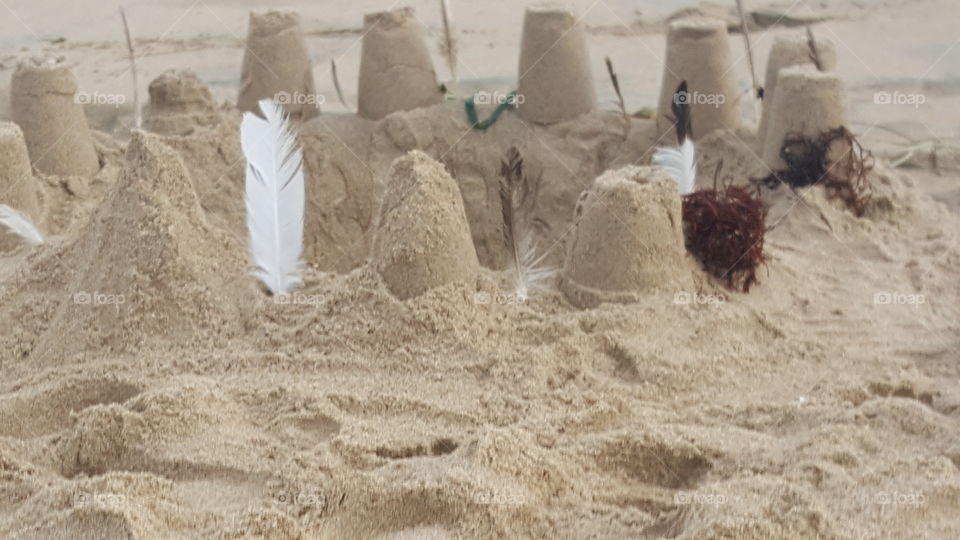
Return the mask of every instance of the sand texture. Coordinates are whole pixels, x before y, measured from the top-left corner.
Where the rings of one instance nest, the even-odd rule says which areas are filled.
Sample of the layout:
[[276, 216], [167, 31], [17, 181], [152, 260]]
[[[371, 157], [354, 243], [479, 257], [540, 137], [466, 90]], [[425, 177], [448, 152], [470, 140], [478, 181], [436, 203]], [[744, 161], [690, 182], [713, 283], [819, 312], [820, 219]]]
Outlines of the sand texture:
[[[573, 2], [585, 42], [584, 62], [593, 74], [591, 106], [570, 117], [533, 120], [510, 110], [485, 132], [468, 126], [462, 98], [477, 90], [515, 90], [526, 6], [503, 3], [454, 4], [463, 67], [458, 99], [423, 93], [425, 103], [376, 101], [377, 113], [357, 114], [361, 65], [367, 57], [362, 16], [388, 7], [297, 2], [298, 28], [266, 24], [262, 36], [293, 36], [302, 48], [288, 88], [334, 96], [327, 66], [336, 57], [348, 108], [327, 100], [322, 114], [293, 120], [305, 160], [304, 286], [286, 295], [269, 297], [249, 273], [238, 97], [257, 35], [247, 5], [180, 3], [127, 6], [138, 57], [145, 130], [135, 132], [132, 96], [121, 106], [76, 106], [84, 167], [54, 172], [34, 164], [29, 132], [46, 133], [56, 122], [24, 119], [19, 104], [75, 105], [72, 92], [126, 92], [128, 60], [114, 6], [62, 3], [58, 19], [47, 4], [7, 3], [25, 25], [0, 15], [0, 118], [16, 120], [22, 132], [0, 122], [0, 204], [22, 205], [48, 237], [45, 244], [0, 252], [0, 539], [485, 539], [490, 538], [945, 539], [960, 538], [960, 160], [943, 146], [922, 148], [894, 167], [903, 148], [880, 136], [891, 128], [919, 137], [956, 134], [960, 101], [955, 2], [862, 6], [835, 0], [816, 6], [814, 32], [833, 41], [837, 65], [827, 74], [789, 60], [776, 88], [788, 131], [815, 125], [797, 109], [826, 103], [816, 118], [841, 117], [876, 153], [870, 200], [860, 218], [820, 188], [762, 190], [769, 211], [765, 264], [749, 294], [729, 290], [702, 269], [684, 247], [681, 198], [665, 172], [648, 166], [655, 146], [674, 142], [656, 115], [667, 60], [670, 11], [693, 3], [635, 6]], [[523, 302], [512, 291], [499, 190], [501, 163], [513, 146], [521, 153], [524, 174], [540, 186], [530, 223], [537, 250], [557, 274]], [[743, 101], [717, 129], [697, 132], [699, 188], [768, 174], [753, 101]], [[21, 64], [40, 51], [68, 56], [75, 81], [57, 93], [32, 96], [10, 85]], [[442, 30], [435, 5], [415, 4], [421, 56], [408, 75], [422, 90], [448, 80], [438, 43]], [[776, 36], [795, 36], [814, 6], [789, 10], [758, 1], [753, 38], [762, 67]], [[742, 35], [724, 36], [729, 74], [713, 70], [709, 80], [750, 92]], [[925, 106], [874, 106], [874, 92], [889, 89], [926, 95]], [[603, 70], [608, 53], [615, 63], [630, 114], [621, 114]], [[838, 81], [836, 99], [810, 89], [819, 81]], [[737, 28], [717, 5], [697, 8]], [[571, 93], [588, 90], [570, 78]]]

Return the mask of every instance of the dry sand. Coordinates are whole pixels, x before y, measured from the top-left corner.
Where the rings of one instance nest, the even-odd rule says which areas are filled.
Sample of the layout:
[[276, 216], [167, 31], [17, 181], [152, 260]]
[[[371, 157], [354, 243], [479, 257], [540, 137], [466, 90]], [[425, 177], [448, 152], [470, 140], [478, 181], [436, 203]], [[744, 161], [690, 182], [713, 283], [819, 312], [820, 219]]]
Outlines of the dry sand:
[[[0, 538], [53, 538], [955, 538], [960, 536], [960, 260], [960, 195], [956, 155], [940, 150], [934, 168], [918, 156], [910, 169], [894, 169], [882, 158], [870, 176], [875, 196], [862, 219], [814, 188], [799, 198], [784, 190], [764, 195], [770, 206], [767, 264], [749, 295], [727, 291], [679, 250], [678, 195], [644, 166], [660, 133], [653, 118], [624, 118], [609, 104], [601, 57], [613, 54], [631, 110], [657, 104], [665, 40], [664, 25], [612, 1], [607, 11], [577, 2], [585, 18], [599, 108], [545, 127], [509, 111], [487, 132], [472, 132], [457, 101], [370, 119], [326, 112], [299, 126], [307, 179], [305, 287], [283, 298], [267, 298], [247, 272], [237, 106], [217, 103], [237, 96], [247, 9], [210, 3], [211, 25], [189, 16], [172, 34], [138, 42], [149, 133], [128, 136], [133, 110], [87, 107], [99, 170], [31, 175], [47, 244], [0, 255]], [[837, 43], [837, 72], [847, 88], [847, 118], [879, 152], [890, 150], [871, 125], [912, 126], [957, 134], [957, 51], [943, 13], [958, 17], [958, 7], [940, 0], [910, 8], [879, 6], [874, 12], [831, 1], [824, 10], [848, 17], [814, 26]], [[20, 20], [38, 35], [75, 32], [77, 41], [36, 45], [34, 36], [4, 19], [0, 26], [15, 46], [0, 53], [0, 96], [21, 57], [46, 48], [70, 56], [82, 90], [109, 94], [126, 63], [118, 27], [76, 28], [86, 19], [64, 6], [63, 27], [49, 25], [49, 6], [11, 3]], [[569, 266], [549, 289], [520, 304], [509, 292], [497, 183], [500, 161], [512, 145], [520, 149], [527, 173], [543, 182], [534, 217], [537, 243], [553, 267]], [[463, 5], [465, 87], [510, 89], [524, 10], [503, 2], [507, 23]], [[721, 158], [721, 178], [742, 182], [762, 165], [755, 118], [745, 115], [744, 127], [699, 135], [700, 186], [708, 185]], [[359, 48], [361, 7], [298, 6], [311, 55]], [[902, 73], [923, 79], [924, 107], [867, 107], [875, 91], [910, 92]], [[573, 275], [595, 289], [612, 291], [611, 302], [580, 310], [562, 290]], [[172, 12], [155, 6], [130, 12], [134, 34]], [[739, 90], [749, 87], [739, 34], [729, 36]], [[904, 50], [892, 52], [877, 43], [877, 25], [900, 29]], [[341, 83], [351, 89], [359, 67], [359, 50], [341, 60]], [[429, 41], [439, 36], [433, 7], [416, 4]], [[346, 34], [315, 34], [326, 16]], [[755, 35], [762, 63], [773, 34]], [[96, 59], [110, 58], [109, 73], [97, 73]]]

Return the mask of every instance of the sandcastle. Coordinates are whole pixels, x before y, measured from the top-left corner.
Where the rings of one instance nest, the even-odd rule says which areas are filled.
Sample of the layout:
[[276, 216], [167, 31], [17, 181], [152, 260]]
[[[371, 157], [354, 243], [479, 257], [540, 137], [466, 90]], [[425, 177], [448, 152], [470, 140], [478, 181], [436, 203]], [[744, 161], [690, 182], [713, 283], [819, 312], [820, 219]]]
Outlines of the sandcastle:
[[270, 11], [262, 14], [250, 13], [246, 52], [243, 60], [240, 90], [237, 105], [242, 111], [256, 111], [258, 101], [270, 98], [283, 105], [288, 114], [295, 118], [306, 119], [317, 115], [323, 100], [316, 93], [310, 60], [300, 25], [299, 15], [295, 12]]
[[[736, 129], [740, 124], [740, 117], [737, 107], [737, 89], [726, 24], [720, 20], [701, 18], [689, 18], [675, 21], [669, 25], [666, 54], [657, 118], [657, 127], [661, 134], [673, 128], [671, 106], [675, 99], [687, 100], [691, 106], [693, 135], [695, 139], [702, 137], [717, 129]], [[688, 82], [688, 94], [684, 96], [675, 96], [676, 89], [683, 79]]]
[[526, 120], [543, 124], [550, 124], [576, 117], [593, 109], [596, 104], [585, 31], [572, 12], [553, 6], [547, 5], [528, 8], [525, 15], [518, 74], [519, 113]]
[[409, 110], [441, 103], [442, 97], [428, 48], [413, 8], [405, 7], [389, 11], [366, 14], [364, 21], [364, 30], [358, 87], [358, 114], [369, 119], [380, 119], [394, 112]]
[[149, 86], [150, 101], [145, 113], [144, 127], [149, 131], [169, 135], [183, 135], [194, 131], [196, 127], [215, 124], [217, 117], [216, 107], [209, 90], [191, 70], [177, 71], [169, 70], [152, 81]]
[[[808, 36], [801, 34], [792, 34], [780, 35], [776, 37], [767, 62], [765, 75], [763, 107], [758, 132], [758, 141], [764, 141], [770, 118], [776, 93], [777, 81], [780, 70], [789, 67], [800, 65], [814, 66], [813, 54]], [[836, 66], [836, 55], [835, 48], [832, 42], [827, 40], [817, 40], [815, 44], [817, 55], [823, 71], [832, 71]]]
[[775, 101], [771, 104], [772, 110], [766, 138], [762, 142], [761, 158], [770, 170], [777, 171], [784, 169], [787, 165], [780, 155], [781, 149], [788, 136], [800, 136], [815, 140], [824, 132], [847, 125], [844, 85], [837, 75], [819, 71], [809, 66], [794, 66], [779, 71]]
[[462, 199], [458, 185], [441, 164], [420, 151], [413, 151], [395, 160], [391, 167], [385, 193], [379, 212], [372, 252], [372, 263], [392, 293], [401, 299], [415, 297], [432, 288], [458, 281], [469, 283], [475, 280], [480, 269]]
[[78, 87], [72, 72], [64, 63], [52, 58], [38, 58], [19, 64], [13, 75], [11, 83], [11, 112], [14, 120], [22, 130], [32, 165], [40, 172], [60, 176], [93, 176], [100, 168], [98, 155], [81, 105], [76, 98]]
[[569, 246], [561, 278], [561, 288], [571, 303], [581, 308], [592, 308], [603, 302], [633, 302], [639, 293], [672, 285], [690, 290], [692, 281], [683, 240], [681, 202], [675, 181], [659, 168], [630, 166], [625, 168], [606, 172], [597, 179], [591, 189], [582, 195], [576, 210], [578, 221]]

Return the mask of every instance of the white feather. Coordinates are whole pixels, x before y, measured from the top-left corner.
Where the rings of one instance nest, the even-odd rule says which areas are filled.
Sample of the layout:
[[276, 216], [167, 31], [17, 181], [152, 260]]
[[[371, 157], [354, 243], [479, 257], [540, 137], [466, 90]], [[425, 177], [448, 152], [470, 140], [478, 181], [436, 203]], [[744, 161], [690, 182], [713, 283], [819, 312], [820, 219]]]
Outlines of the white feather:
[[549, 251], [537, 256], [535, 243], [531, 234], [523, 234], [517, 247], [518, 251], [517, 256], [519, 263], [519, 268], [511, 268], [514, 278], [514, 295], [519, 302], [524, 302], [528, 299], [530, 292], [545, 289], [545, 282], [551, 279], [558, 271], [554, 268], [542, 266], [543, 259], [548, 255]]
[[282, 108], [269, 99], [258, 102], [265, 120], [250, 112], [245, 113], [241, 126], [241, 144], [247, 163], [245, 187], [245, 200], [253, 274], [274, 294], [286, 293], [303, 283], [300, 276], [303, 239], [305, 190], [302, 163], [302, 153]]
[[696, 152], [694, 144], [688, 136], [679, 148], [665, 147], [660, 147], [656, 149], [652, 160], [653, 164], [662, 168], [677, 182], [679, 190], [681, 196], [691, 193], [696, 185]]
[[31, 245], [39, 245], [44, 243], [44, 239], [42, 234], [27, 215], [16, 210], [6, 205], [0, 204], [0, 225], [8, 229]]

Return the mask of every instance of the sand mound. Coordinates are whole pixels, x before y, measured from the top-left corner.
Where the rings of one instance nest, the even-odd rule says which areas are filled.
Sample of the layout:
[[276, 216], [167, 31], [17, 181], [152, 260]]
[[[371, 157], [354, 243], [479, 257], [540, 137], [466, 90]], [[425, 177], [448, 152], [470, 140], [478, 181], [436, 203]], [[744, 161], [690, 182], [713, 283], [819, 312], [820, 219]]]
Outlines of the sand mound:
[[[109, 350], [125, 350], [139, 345], [148, 337], [167, 339], [174, 335], [182, 344], [197, 339], [213, 339], [223, 331], [230, 302], [223, 295], [229, 283], [242, 279], [245, 266], [242, 248], [207, 224], [191, 183], [178, 156], [154, 136], [137, 133], [127, 149], [125, 170], [119, 182], [75, 240], [44, 254], [26, 274], [26, 287], [39, 280], [60, 286], [57, 298], [48, 298], [44, 305], [24, 308], [45, 318], [48, 331], [29, 340], [43, 357], [58, 356], [68, 350], [89, 346]], [[209, 253], [219, 253], [218, 259], [210, 259]]]
[[11, 81], [11, 110], [14, 120], [23, 131], [33, 166], [41, 172], [62, 176], [91, 176], [100, 169], [100, 164], [82, 107], [76, 97], [78, 89], [74, 76], [65, 64], [50, 58], [39, 58], [19, 64]]
[[567, 257], [562, 276], [562, 286], [571, 302], [580, 307], [595, 307], [605, 301], [634, 301], [639, 293], [649, 290], [671, 288], [676, 291], [692, 290], [691, 268], [688, 263], [683, 238], [681, 205], [675, 182], [661, 170], [647, 167], [629, 167], [606, 173], [597, 179], [593, 188], [582, 196], [576, 211], [578, 221], [567, 251]]
[[372, 263], [383, 278], [389, 289], [401, 299], [417, 296], [432, 288], [455, 281], [469, 283], [475, 280], [480, 270], [461, 196], [456, 183], [440, 164], [421, 152], [415, 151], [393, 163], [391, 169], [386, 192], [379, 211], [372, 252]]
[[[22, 132], [16, 124], [8, 122], [0, 122], [0, 203], [11, 207], [29, 216], [36, 224], [41, 225], [41, 209], [36, 182], [32, 173], [28, 153]], [[18, 238], [14, 237], [4, 229], [0, 234], [0, 252], [8, 251], [21, 245], [22, 241]]]
[[187, 135], [201, 128], [215, 124], [219, 118], [216, 107], [209, 90], [192, 71], [178, 71], [170, 70], [153, 80], [149, 86], [150, 101], [144, 116], [144, 127], [149, 131], [166, 135]]

